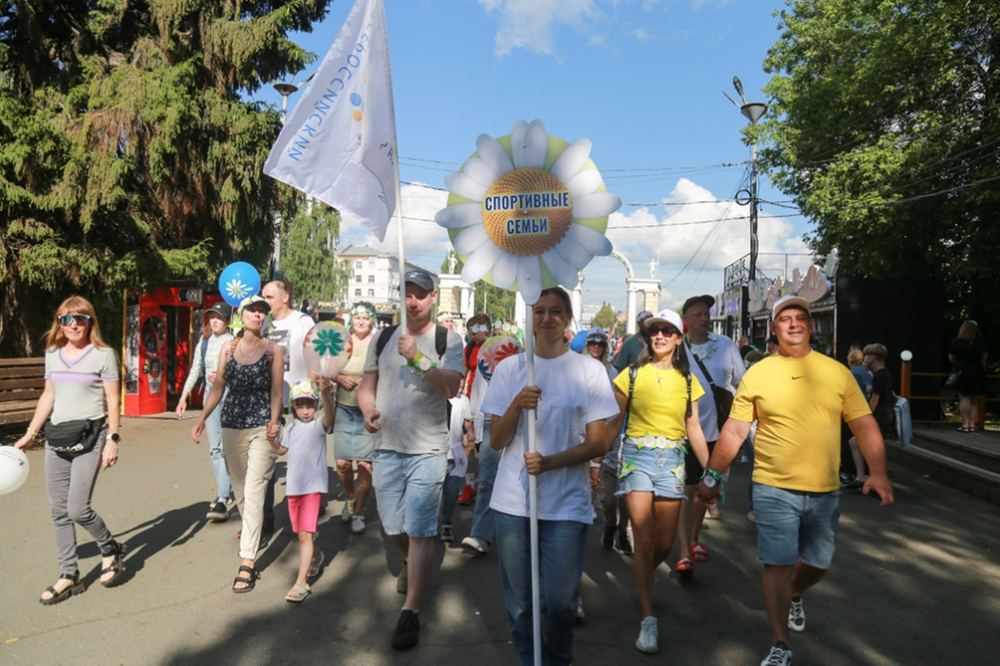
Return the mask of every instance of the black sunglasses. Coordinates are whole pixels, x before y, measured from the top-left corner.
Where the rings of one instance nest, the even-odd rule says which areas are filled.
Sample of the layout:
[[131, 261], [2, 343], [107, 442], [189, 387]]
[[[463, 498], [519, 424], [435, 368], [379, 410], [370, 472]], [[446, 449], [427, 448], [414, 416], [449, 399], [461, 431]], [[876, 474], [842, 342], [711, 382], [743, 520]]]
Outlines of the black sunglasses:
[[680, 335], [680, 331], [674, 327], [670, 326], [651, 325], [647, 329], [650, 336], [658, 334], [663, 334], [668, 337], [675, 335]]
[[89, 315], [83, 314], [66, 314], [58, 317], [57, 319], [60, 324], [64, 326], [70, 326], [74, 321], [81, 326], [86, 326], [89, 322], [91, 318]]

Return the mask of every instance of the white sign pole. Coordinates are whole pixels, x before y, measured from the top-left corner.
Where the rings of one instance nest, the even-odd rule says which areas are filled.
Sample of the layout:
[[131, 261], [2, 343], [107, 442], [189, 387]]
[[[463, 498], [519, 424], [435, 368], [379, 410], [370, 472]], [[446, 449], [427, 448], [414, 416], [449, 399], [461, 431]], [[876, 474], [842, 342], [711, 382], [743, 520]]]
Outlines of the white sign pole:
[[[537, 495], [537, 475], [529, 475], [529, 504], [530, 516], [529, 521], [530, 537], [532, 605], [534, 664], [542, 664], [541, 649], [542, 642], [540, 622], [540, 581]], [[535, 386], [534, 366], [533, 304], [528, 306], [525, 321], [525, 345], [527, 386]], [[527, 411], [528, 452], [536, 453], [536, 411], [532, 409]]]
[[405, 285], [406, 267], [404, 252], [404, 244], [401, 208], [402, 208], [401, 190], [397, 147], [394, 138], [393, 153], [396, 156], [394, 160], [395, 172], [396, 202], [396, 213], [398, 240], [398, 247], [400, 304], [398, 321], [401, 335], [408, 335], [406, 309], [406, 289]]

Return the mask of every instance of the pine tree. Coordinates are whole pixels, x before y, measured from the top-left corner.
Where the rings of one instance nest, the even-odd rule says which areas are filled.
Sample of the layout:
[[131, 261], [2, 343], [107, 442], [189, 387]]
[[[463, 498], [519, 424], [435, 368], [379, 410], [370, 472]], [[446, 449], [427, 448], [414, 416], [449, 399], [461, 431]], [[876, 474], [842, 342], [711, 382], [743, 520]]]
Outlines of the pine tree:
[[6, 225], [0, 235], [0, 285], [4, 307], [0, 312], [0, 354], [38, 353], [37, 336], [49, 324], [54, 305], [73, 292], [87, 295], [118, 294], [122, 288], [144, 288], [175, 279], [213, 280], [226, 264], [239, 259], [263, 267], [270, 253], [276, 214], [292, 220], [300, 197], [262, 174], [263, 163], [281, 127], [277, 111], [244, 98], [270, 82], [294, 74], [316, 57], [289, 41], [288, 31], [307, 30], [324, 17], [330, 0], [97, 0], [75, 2], [8, 0], [0, 13], [0, 210]]

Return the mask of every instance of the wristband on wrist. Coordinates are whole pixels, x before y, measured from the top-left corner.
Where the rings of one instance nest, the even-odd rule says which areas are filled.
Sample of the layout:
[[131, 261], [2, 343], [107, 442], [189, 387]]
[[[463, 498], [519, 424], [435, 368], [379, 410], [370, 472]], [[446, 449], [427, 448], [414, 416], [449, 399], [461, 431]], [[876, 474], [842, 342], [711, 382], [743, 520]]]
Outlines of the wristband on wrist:
[[411, 371], [422, 376], [431, 369], [438, 366], [435, 363], [418, 351], [413, 360], [407, 362]]
[[718, 472], [710, 468], [705, 468], [702, 479], [709, 477], [715, 480], [721, 488], [721, 502], [725, 504], [726, 486], [726, 480], [724, 474]]
[[593, 469], [600, 469], [602, 463], [600, 462], [591, 461], [590, 464], [590, 468]]
[[37, 437], [41, 434], [40, 433], [34, 430], [29, 426], [27, 428], [27, 433], [33, 436], [33, 437]]

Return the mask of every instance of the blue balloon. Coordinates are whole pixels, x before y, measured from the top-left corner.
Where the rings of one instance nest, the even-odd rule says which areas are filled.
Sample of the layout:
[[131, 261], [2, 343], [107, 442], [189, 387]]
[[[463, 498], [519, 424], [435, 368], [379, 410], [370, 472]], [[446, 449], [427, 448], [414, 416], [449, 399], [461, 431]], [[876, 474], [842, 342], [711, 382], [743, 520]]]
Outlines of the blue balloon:
[[578, 353], [583, 352], [586, 346], [587, 330], [582, 330], [575, 335], [570, 344], [571, 350]]
[[219, 277], [219, 290], [225, 302], [234, 307], [238, 307], [245, 298], [259, 293], [261, 288], [260, 276], [256, 268], [245, 262], [234, 262], [225, 268]]

